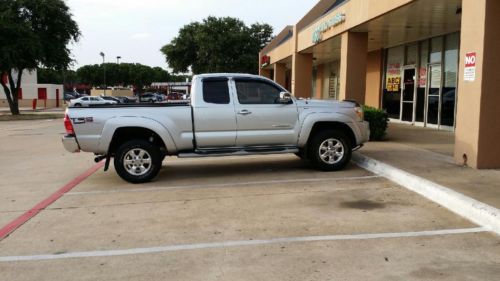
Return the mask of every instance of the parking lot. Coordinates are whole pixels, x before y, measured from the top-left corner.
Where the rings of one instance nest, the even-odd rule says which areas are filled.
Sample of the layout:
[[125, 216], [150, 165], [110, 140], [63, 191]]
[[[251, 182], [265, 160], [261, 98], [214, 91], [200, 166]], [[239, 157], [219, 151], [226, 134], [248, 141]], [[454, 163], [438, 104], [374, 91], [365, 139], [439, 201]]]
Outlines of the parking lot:
[[[0, 280], [497, 280], [500, 275], [500, 240], [498, 236], [397, 185], [352, 164], [345, 171], [330, 173], [314, 171], [293, 155], [192, 159], [166, 158], [159, 178], [153, 184], [131, 185], [121, 180], [112, 169], [105, 173], [100, 169], [0, 242]], [[59, 142], [64, 129], [61, 120], [43, 121], [0, 122], [0, 222], [2, 227], [96, 164], [90, 154], [67, 154]]]

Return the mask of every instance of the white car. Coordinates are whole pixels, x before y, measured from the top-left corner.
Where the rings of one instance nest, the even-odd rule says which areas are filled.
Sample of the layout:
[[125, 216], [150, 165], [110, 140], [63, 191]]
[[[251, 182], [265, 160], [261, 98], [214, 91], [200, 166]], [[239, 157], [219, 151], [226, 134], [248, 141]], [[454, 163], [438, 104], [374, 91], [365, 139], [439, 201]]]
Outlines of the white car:
[[100, 97], [86, 96], [84, 97], [79, 97], [81, 98], [71, 100], [70, 105], [72, 107], [87, 107], [91, 105], [110, 105], [117, 104], [117, 102], [116, 101], [106, 100]]

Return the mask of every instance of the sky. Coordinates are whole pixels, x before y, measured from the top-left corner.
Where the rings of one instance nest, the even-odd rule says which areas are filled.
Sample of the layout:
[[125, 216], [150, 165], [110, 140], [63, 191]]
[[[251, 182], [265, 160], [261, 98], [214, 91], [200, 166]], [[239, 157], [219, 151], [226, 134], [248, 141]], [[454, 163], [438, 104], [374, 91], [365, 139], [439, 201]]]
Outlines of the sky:
[[274, 27], [275, 34], [279, 33], [285, 26], [296, 24], [319, 0], [203, 0], [65, 0], [81, 30], [82, 36], [78, 42], [71, 46], [73, 58], [75, 60], [74, 69], [87, 64], [97, 64], [102, 62], [102, 58], [99, 53], [104, 51], [107, 62], [116, 62], [116, 56], [122, 56], [120, 62], [139, 63], [151, 66], [158, 66], [168, 70], [164, 55], [158, 50], [176, 36], [181, 27], [191, 22], [200, 21], [208, 16], [228, 16], [240, 18], [248, 25], [256, 22], [267, 23]]

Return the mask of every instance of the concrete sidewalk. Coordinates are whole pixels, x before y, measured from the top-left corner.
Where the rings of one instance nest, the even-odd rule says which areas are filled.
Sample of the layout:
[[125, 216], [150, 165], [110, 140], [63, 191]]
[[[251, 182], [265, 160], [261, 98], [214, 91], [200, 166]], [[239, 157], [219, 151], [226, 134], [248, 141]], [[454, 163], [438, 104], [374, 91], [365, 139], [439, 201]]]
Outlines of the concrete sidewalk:
[[[37, 107], [37, 108], [34, 112], [32, 108], [22, 107], [19, 108], [19, 109], [21, 113], [35, 113], [39, 114], [48, 113], [62, 113], [66, 110], [66, 106], [64, 104], [62, 107], [56, 108], [49, 108]], [[10, 109], [7, 107], [0, 107], [0, 114], [10, 114]]]
[[390, 124], [387, 135], [386, 140], [381, 142], [370, 142], [359, 151], [362, 155], [366, 156], [441, 185], [496, 208], [500, 210], [500, 170], [476, 170], [456, 164], [453, 158], [454, 142], [454, 133], [398, 124]]

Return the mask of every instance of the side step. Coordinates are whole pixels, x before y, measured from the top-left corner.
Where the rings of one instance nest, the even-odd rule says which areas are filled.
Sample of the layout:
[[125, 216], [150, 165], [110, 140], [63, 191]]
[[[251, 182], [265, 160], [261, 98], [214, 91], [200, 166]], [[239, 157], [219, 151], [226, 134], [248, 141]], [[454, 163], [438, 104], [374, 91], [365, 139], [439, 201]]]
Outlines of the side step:
[[194, 158], [213, 157], [236, 156], [261, 155], [279, 154], [298, 153], [299, 149], [295, 147], [281, 147], [277, 148], [267, 147], [260, 147], [256, 148], [250, 148], [232, 149], [210, 150], [197, 150], [192, 153], [180, 153], [177, 158]]

